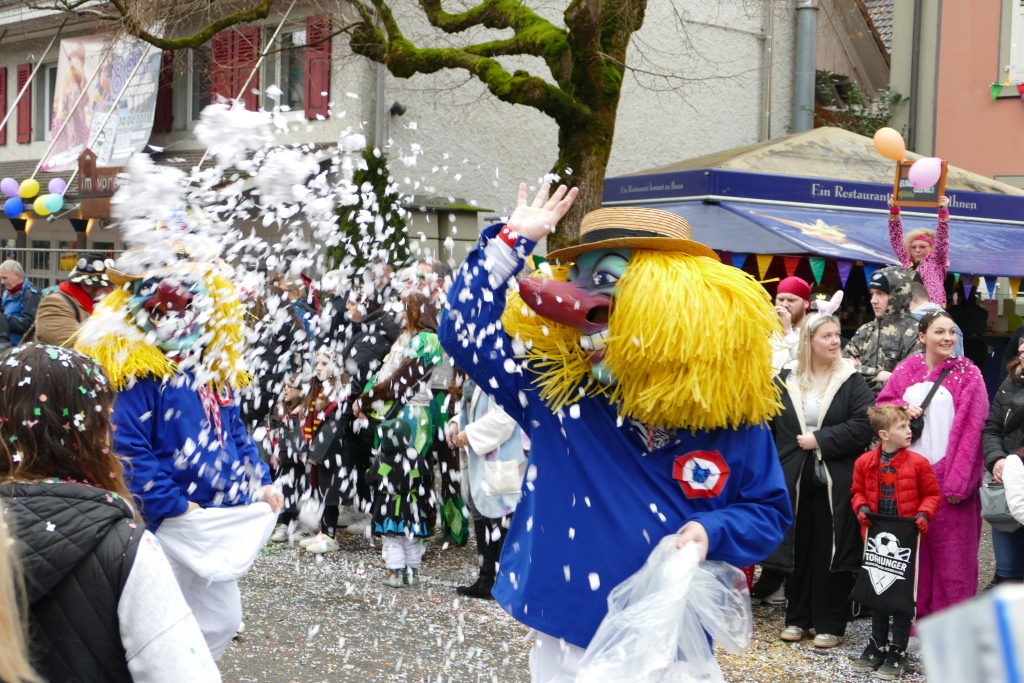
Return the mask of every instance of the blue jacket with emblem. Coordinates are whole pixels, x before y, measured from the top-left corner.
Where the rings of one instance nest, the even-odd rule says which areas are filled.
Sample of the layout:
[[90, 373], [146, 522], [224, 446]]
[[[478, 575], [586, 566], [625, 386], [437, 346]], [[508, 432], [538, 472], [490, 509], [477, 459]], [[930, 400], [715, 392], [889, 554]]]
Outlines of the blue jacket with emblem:
[[[579, 418], [553, 413], [537, 395], [532, 373], [510, 373], [512, 346], [499, 320], [505, 305], [505, 276], [484, 249], [502, 226], [490, 226], [456, 275], [438, 333], [445, 349], [476, 383], [486, 388], [531, 437], [532, 448], [520, 502], [503, 549], [494, 597], [507, 612], [529, 627], [586, 648], [607, 611], [609, 591], [638, 570], [661, 538], [675, 533], [690, 520], [703, 524], [710, 540], [708, 558], [743, 567], [762, 560], [777, 547], [792, 522], [792, 509], [771, 432], [763, 424], [735, 430], [681, 431], [667, 445], [648, 452], [637, 431], [627, 423], [619, 425], [615, 407], [602, 395], [579, 400]], [[688, 496], [676, 470], [686, 465], [699, 485], [716, 479], [720, 485]], [[521, 237], [513, 256], [518, 262], [517, 271], [534, 244]]]
[[153, 532], [163, 519], [184, 513], [190, 501], [204, 507], [224, 507], [247, 504], [261, 499], [259, 488], [272, 482], [268, 466], [260, 460], [256, 446], [247, 433], [240, 418], [237, 400], [219, 407], [222, 438], [218, 438], [216, 427], [208, 418], [198, 392], [190, 386], [193, 380], [192, 374], [183, 374], [167, 382], [148, 376], [117, 395], [112, 416], [115, 453], [127, 459], [126, 476], [129, 489], [142, 500], [142, 515]]

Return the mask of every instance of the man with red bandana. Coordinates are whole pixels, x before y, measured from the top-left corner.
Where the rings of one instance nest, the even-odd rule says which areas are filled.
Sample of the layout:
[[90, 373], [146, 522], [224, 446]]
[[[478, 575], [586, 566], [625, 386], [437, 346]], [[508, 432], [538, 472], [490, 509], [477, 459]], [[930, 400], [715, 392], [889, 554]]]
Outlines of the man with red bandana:
[[[545, 319], [578, 330], [578, 345], [591, 370], [567, 403], [551, 407], [535, 365], [523, 359], [522, 341], [510, 338], [502, 321], [508, 284], [539, 240], [550, 232], [572, 203], [577, 191], [560, 187], [549, 200], [547, 185], [528, 206], [525, 185], [520, 188], [518, 207], [507, 225], [490, 226], [455, 276], [439, 331], [443, 346], [459, 367], [494, 397], [530, 437], [533, 444], [520, 502], [502, 553], [493, 596], [507, 612], [533, 629], [532, 681], [574, 682], [580, 659], [606, 613], [608, 592], [638, 570], [661, 538], [676, 533], [678, 547], [695, 541], [703, 558], [744, 566], [763, 560], [781, 540], [793, 517], [772, 437], [760, 418], [730, 420], [733, 427], [699, 428], [701, 409], [694, 401], [694, 421], [671, 424], [647, 423], [629, 414], [628, 403], [609, 398], [641, 378], [615, 375], [615, 319], [641, 303], [624, 298], [620, 282], [652, 255], [673, 262], [674, 292], [684, 300], [694, 290], [715, 285], [699, 274], [714, 271], [721, 289], [706, 296], [740, 307], [738, 291], [751, 292], [759, 287], [736, 269], [725, 270], [711, 250], [689, 239], [689, 225], [674, 215], [648, 209], [602, 209], [585, 217], [579, 246], [548, 254], [549, 258], [574, 262], [566, 281], [530, 278], [519, 284], [523, 302]], [[760, 290], [746, 311], [778, 327], [766, 295]], [[765, 379], [771, 382], [767, 324], [757, 331], [764, 346], [750, 351], [759, 358]], [[715, 321], [712, 328], [723, 336], [748, 332], [747, 321]], [[710, 356], [692, 361], [711, 377], [729, 359]], [[683, 379], [689, 368], [675, 367], [661, 370], [664, 380]], [[729, 396], [767, 391], [755, 379]], [[625, 337], [625, 346], [651, 345], [656, 340]], [[731, 290], [725, 280], [745, 283]], [[641, 217], [650, 229], [635, 229]]]
[[772, 365], [775, 372], [780, 371], [784, 365], [795, 358], [800, 326], [810, 305], [810, 285], [802, 278], [791, 276], [780, 281], [775, 295], [775, 307], [783, 328], [783, 334], [773, 339], [773, 354]]

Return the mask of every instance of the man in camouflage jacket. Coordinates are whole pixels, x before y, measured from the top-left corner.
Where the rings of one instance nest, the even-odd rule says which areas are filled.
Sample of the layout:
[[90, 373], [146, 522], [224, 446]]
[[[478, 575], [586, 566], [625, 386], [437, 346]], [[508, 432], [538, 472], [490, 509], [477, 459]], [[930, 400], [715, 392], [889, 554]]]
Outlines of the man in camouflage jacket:
[[922, 350], [918, 340], [918, 323], [909, 310], [908, 305], [911, 299], [912, 274], [908, 270], [893, 266], [878, 270], [871, 276], [868, 286], [872, 294], [872, 304], [877, 319], [860, 326], [844, 352], [857, 363], [858, 370], [868, 381], [876, 395], [888, 379], [895, 366], [910, 355]]

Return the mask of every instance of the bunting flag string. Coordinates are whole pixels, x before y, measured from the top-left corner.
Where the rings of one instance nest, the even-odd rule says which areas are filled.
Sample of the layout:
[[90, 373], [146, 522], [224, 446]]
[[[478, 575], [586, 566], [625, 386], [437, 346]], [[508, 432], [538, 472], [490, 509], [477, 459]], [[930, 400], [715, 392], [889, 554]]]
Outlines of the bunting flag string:
[[961, 279], [961, 274], [959, 273], [953, 273], [955, 280], [956, 283], [959, 283]]
[[820, 285], [821, 283], [826, 264], [826, 260], [821, 257], [809, 257], [809, 262], [816, 284]]
[[990, 87], [990, 96], [992, 101], [994, 101], [998, 98], [1001, 93], [1003, 85], [1001, 84], [992, 84]]
[[974, 288], [974, 277], [967, 275], [963, 280], [965, 299], [970, 300], [972, 292]]
[[757, 260], [759, 277], [763, 280], [767, 271], [770, 266], [774, 256], [770, 254], [757, 254]]
[[842, 286], [845, 287], [846, 285], [853, 266], [853, 262], [845, 260], [836, 260]]
[[1022, 278], [1018, 277], [1009, 277], [1008, 279], [1011, 293], [1013, 301], [1017, 299], [1020, 285]]
[[784, 268], [787, 276], [793, 276], [802, 258], [798, 256], [783, 256]]
[[732, 253], [732, 264], [735, 268], [742, 269], [746, 261], [748, 254], [744, 253]]

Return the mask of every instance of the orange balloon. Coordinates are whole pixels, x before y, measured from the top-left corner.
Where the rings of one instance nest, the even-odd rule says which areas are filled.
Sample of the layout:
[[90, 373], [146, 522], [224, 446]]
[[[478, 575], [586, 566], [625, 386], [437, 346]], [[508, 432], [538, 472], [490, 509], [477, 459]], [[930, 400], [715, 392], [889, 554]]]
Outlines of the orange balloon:
[[905, 143], [901, 134], [894, 129], [888, 127], [884, 127], [877, 130], [873, 137], [875, 150], [885, 157], [897, 161], [901, 161], [905, 159], [906, 155], [906, 150]]

